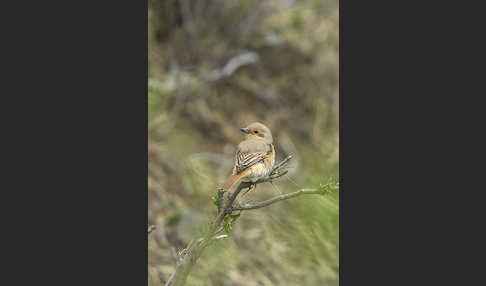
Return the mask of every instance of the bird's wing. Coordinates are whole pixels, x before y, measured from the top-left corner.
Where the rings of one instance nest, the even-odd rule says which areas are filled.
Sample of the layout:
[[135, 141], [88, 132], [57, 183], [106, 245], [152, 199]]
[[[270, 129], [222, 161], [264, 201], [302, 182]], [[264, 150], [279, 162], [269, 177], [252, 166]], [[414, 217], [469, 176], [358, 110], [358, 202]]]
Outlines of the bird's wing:
[[236, 156], [236, 165], [235, 163], [236, 171], [237, 173], [241, 173], [244, 170], [254, 165], [259, 162], [261, 162], [268, 156], [268, 152], [258, 152], [248, 153], [242, 152], [238, 149]]

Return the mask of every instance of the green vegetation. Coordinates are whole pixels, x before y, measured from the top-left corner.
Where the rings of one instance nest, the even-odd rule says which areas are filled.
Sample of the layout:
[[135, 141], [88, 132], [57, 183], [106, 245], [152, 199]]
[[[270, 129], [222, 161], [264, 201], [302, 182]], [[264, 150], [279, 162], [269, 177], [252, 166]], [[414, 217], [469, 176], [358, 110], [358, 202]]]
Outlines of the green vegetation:
[[[173, 252], [182, 250], [198, 233], [202, 233], [216, 213], [213, 196], [216, 188], [231, 172], [236, 144], [244, 138], [238, 129], [254, 121], [262, 122], [271, 128], [279, 161], [289, 154], [293, 155], [288, 174], [269, 183], [260, 184], [239, 200], [243, 202], [264, 200], [279, 194], [292, 192], [302, 188], [321, 188], [339, 180], [338, 92], [338, 0], [295, 1], [289, 8], [285, 4], [293, 1], [149, 0], [149, 63], [148, 102], [149, 116], [148, 147], [149, 223], [158, 226], [148, 237], [149, 285], [162, 285], [174, 269], [175, 261]], [[205, 251], [187, 279], [187, 285], [338, 285], [339, 261], [339, 191], [323, 196], [301, 196], [260, 209], [244, 212], [225, 230], [231, 233], [229, 238], [221, 239]]]

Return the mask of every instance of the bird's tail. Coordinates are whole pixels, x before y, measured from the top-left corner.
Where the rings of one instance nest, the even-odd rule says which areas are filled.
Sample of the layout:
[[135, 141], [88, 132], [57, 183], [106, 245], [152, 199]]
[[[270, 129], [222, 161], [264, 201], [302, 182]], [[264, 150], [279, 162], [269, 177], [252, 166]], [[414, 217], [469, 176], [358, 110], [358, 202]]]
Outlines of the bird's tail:
[[224, 192], [227, 192], [233, 188], [233, 186], [237, 185], [248, 173], [250, 170], [251, 169], [247, 169], [242, 172], [238, 174], [234, 174], [229, 177], [218, 189]]

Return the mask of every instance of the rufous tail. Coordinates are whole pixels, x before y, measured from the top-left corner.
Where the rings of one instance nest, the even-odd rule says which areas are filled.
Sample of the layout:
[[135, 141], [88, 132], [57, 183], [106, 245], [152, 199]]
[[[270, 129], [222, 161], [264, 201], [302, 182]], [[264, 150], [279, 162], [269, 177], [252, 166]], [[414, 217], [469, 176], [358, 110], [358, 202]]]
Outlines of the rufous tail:
[[242, 172], [238, 174], [234, 174], [229, 177], [218, 189], [219, 190], [226, 192], [230, 190], [236, 185], [248, 174], [249, 170], [250, 169], [247, 169]]

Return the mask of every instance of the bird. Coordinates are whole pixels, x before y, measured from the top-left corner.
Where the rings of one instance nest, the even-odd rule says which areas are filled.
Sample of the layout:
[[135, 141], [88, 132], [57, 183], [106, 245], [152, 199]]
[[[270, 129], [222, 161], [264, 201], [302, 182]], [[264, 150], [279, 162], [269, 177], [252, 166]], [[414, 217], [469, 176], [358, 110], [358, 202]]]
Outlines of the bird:
[[266, 177], [271, 171], [275, 162], [275, 149], [273, 143], [273, 138], [270, 129], [263, 124], [258, 122], [254, 122], [239, 130], [246, 134], [246, 139], [239, 143], [236, 151], [235, 162], [231, 176], [225, 180], [223, 184], [218, 187], [218, 190], [225, 192], [232, 190], [232, 188], [242, 182], [249, 182], [254, 183], [260, 179]]

